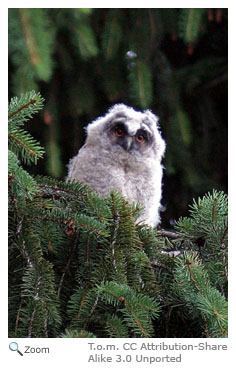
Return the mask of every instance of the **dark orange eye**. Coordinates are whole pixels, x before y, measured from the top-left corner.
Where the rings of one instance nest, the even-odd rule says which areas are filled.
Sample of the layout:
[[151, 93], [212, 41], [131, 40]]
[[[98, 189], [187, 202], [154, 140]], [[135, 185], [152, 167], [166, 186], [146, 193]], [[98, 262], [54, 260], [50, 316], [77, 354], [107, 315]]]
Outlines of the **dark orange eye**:
[[140, 143], [144, 142], [145, 139], [143, 135], [141, 134], [140, 134], [136, 136], [136, 141]]
[[124, 135], [124, 130], [121, 128], [116, 128], [115, 131], [116, 136], [121, 137]]

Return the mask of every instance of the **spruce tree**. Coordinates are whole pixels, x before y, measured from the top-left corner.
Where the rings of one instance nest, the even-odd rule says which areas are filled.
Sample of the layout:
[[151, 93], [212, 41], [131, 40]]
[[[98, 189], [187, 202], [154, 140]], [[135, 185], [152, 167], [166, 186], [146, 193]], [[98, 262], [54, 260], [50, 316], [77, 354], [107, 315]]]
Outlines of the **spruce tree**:
[[66, 176], [66, 165], [84, 143], [84, 127], [98, 116], [102, 116], [113, 104], [122, 103], [138, 109], [150, 109], [159, 116], [162, 133], [167, 143], [167, 149], [164, 161], [165, 171], [165, 183], [163, 201], [166, 210], [163, 214], [162, 221], [165, 228], [171, 227], [169, 222], [187, 214], [188, 204], [193, 197], [201, 197], [212, 188], [227, 191], [227, 72], [228, 8], [106, 8], [9, 8], [9, 96], [17, 96], [30, 90], [40, 91], [46, 100], [43, 118], [35, 117], [36, 124], [29, 128], [30, 133], [39, 139], [46, 152], [43, 160], [38, 162], [37, 169], [32, 167], [31, 172], [62, 179]]
[[103, 337], [110, 338], [149, 337], [227, 337], [227, 197], [225, 193], [215, 190], [194, 202], [190, 207], [189, 217], [183, 217], [176, 222], [173, 230], [157, 230], [134, 222], [142, 210], [140, 205], [132, 206], [115, 190], [102, 199], [87, 186], [76, 182], [66, 182], [43, 176], [32, 176], [23, 165], [36, 165], [45, 151], [23, 127], [43, 105], [41, 94], [30, 91], [10, 101], [9, 108], [9, 315], [9, 337], [45, 337], [78, 338]]

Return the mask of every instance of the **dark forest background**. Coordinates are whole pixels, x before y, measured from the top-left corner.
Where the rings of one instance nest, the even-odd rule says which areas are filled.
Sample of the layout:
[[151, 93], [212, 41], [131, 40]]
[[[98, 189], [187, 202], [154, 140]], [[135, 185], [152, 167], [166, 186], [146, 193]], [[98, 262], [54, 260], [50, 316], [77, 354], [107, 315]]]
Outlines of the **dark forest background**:
[[192, 200], [214, 189], [227, 191], [227, 116], [228, 100], [227, 70], [228, 14], [227, 9], [176, 8], [166, 9], [9, 9], [9, 98], [33, 89], [40, 92], [45, 99], [45, 105], [42, 113], [36, 115], [27, 128], [46, 150], [46, 154], [36, 167], [26, 168], [30, 173], [48, 175], [60, 179], [66, 178], [67, 170], [66, 165], [71, 157], [75, 155], [84, 142], [84, 127], [98, 116], [103, 115], [112, 104], [122, 102], [137, 109], [150, 109], [160, 117], [160, 125], [167, 144], [167, 149], [164, 161], [165, 170], [162, 202], [165, 208], [162, 218], [162, 226], [167, 228], [171, 226], [172, 221], [187, 214], [187, 206]]

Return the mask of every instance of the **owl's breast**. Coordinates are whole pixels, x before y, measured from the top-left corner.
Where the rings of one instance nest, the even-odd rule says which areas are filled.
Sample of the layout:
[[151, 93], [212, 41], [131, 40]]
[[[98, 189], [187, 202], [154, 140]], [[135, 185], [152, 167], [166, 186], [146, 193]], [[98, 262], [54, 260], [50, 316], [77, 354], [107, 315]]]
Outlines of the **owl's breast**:
[[79, 181], [81, 181], [88, 185], [102, 197], [106, 196], [110, 191], [114, 189], [118, 191], [130, 202], [139, 202], [146, 204], [148, 199], [152, 197], [156, 190], [156, 185], [159, 181], [156, 178], [157, 169], [155, 163], [150, 160], [135, 154], [127, 153], [121, 148], [112, 151], [110, 150], [101, 150], [98, 152], [95, 148], [91, 149], [85, 146], [71, 162], [70, 167], [69, 178]]

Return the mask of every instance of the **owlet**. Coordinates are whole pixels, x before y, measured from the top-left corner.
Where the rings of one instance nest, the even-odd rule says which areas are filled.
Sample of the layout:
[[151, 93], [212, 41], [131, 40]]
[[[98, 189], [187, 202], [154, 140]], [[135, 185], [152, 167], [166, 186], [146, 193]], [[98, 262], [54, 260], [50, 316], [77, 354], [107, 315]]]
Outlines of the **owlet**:
[[149, 110], [141, 112], [135, 110], [123, 104], [115, 104], [108, 112], [105, 116], [98, 118], [87, 126], [87, 136], [85, 144], [79, 151], [77, 155], [71, 159], [68, 166], [69, 168], [68, 179], [82, 182], [88, 185], [102, 197], [106, 196], [113, 188], [119, 191], [130, 203], [139, 202], [144, 206], [144, 211], [136, 222], [143, 222], [153, 227], [160, 223], [160, 212], [161, 204], [163, 167], [161, 162], [165, 149], [165, 143], [159, 130], [158, 121], [158, 117]]

